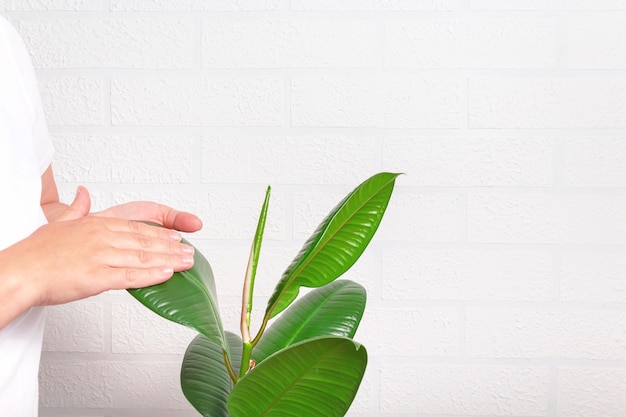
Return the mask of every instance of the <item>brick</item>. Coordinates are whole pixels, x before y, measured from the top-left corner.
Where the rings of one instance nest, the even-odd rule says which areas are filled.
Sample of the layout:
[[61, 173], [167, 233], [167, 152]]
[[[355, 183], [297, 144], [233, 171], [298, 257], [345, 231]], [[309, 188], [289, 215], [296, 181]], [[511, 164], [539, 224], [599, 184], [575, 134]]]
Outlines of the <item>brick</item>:
[[113, 79], [111, 89], [111, 101], [112, 123], [116, 125], [193, 126], [281, 126], [283, 119], [283, 80], [263, 78], [226, 78], [222, 79], [202, 78], [179, 79], [175, 78], [150, 78], [136, 79]]
[[292, 77], [291, 92], [291, 117], [292, 125], [298, 127], [358, 127], [381, 128], [459, 128], [461, 113], [461, 82], [455, 78], [437, 77], [411, 77], [405, 76], [387, 77], [355, 76], [348, 77], [337, 76], [315, 77]]
[[529, 11], [560, 10], [583, 11], [611, 11], [626, 10], [626, 1], [622, 0], [470, 0], [470, 8], [476, 10], [496, 10]]
[[378, 34], [378, 23], [372, 20], [356, 19], [312, 19], [308, 16], [303, 18], [281, 19], [259, 19], [259, 18], [204, 21], [202, 35], [202, 65], [206, 68], [283, 68], [374, 67], [377, 62], [377, 50], [372, 46], [377, 44]]
[[626, 338], [616, 336], [615, 330], [626, 326], [626, 313], [622, 311], [599, 311], [577, 310], [558, 311], [542, 309], [522, 310], [484, 309], [468, 309], [466, 316], [466, 351], [469, 356], [496, 358], [549, 358], [603, 360], [626, 360]]
[[508, 77], [488, 79], [471, 79], [469, 90], [469, 120], [470, 128], [620, 128], [626, 126], [626, 113], [622, 110], [626, 105], [626, 80], [608, 77], [600, 78], [518, 78]]
[[623, 162], [626, 157], [626, 138], [616, 137], [597, 137], [593, 138], [569, 138], [563, 142], [563, 184], [570, 187], [626, 187], [626, 167]]
[[112, 353], [132, 353], [153, 354], [157, 353], [168, 354], [183, 354], [191, 340], [197, 335], [196, 331], [164, 319], [138, 303], [128, 304], [114, 303], [112, 307], [111, 316], [111, 345]]
[[626, 269], [626, 254], [620, 250], [606, 251], [581, 251], [565, 250], [561, 257], [560, 278], [560, 300], [570, 302], [605, 302], [626, 303], [626, 281], [623, 274]]
[[549, 375], [547, 369], [526, 367], [495, 367], [422, 365], [406, 364], [402, 366], [386, 366], [381, 370], [380, 403], [381, 412], [391, 414], [416, 414], [526, 416], [547, 415], [548, 408]]
[[568, 21], [567, 62], [567, 67], [575, 69], [626, 69], [626, 47], [620, 40], [626, 38], [626, 31], [623, 18], [596, 18], [576, 19]]
[[384, 142], [383, 155], [383, 170], [406, 173], [400, 180], [403, 185], [413, 186], [480, 187], [498, 186], [517, 187], [544, 187], [552, 184], [555, 150], [550, 139], [527, 137], [522, 138], [502, 137], [434, 137], [430, 135], [426, 137], [419, 136], [409, 137], [387, 137]]
[[291, 184], [346, 184], [355, 186], [369, 176], [379, 171], [382, 149], [381, 141], [373, 137], [327, 136], [313, 136], [265, 137], [207, 137], [203, 139], [202, 158], [202, 180], [208, 183], [242, 184], [259, 183], [266, 185]]
[[91, 77], [54, 77], [41, 79], [40, 88], [44, 112], [49, 125], [82, 126], [90, 125], [101, 126], [104, 122], [103, 82], [101, 78]]
[[40, 372], [40, 403], [41, 407], [62, 408], [84, 408], [101, 409], [118, 408], [164, 410], [190, 409], [191, 407], [183, 397], [179, 382], [180, 362], [126, 362], [98, 361], [86, 362], [76, 360], [72, 361], [43, 363]]
[[[367, 347], [369, 354], [373, 357], [403, 356], [408, 357], [452, 357], [457, 354], [459, 347], [458, 335], [460, 326], [458, 311], [453, 308], [413, 308], [409, 309], [391, 308], [370, 308], [366, 310], [357, 334], [356, 339]], [[407, 331], [410, 331], [412, 342], [407, 343]]]
[[58, 168], [56, 174], [59, 180], [67, 182], [98, 183], [98, 182], [135, 184], [142, 183], [170, 184], [190, 183], [192, 179], [192, 139], [183, 137], [171, 137], [151, 136], [146, 137], [99, 135], [66, 135], [55, 137]]
[[452, 194], [427, 193], [421, 194], [404, 194], [396, 192], [392, 197], [376, 236], [379, 241], [430, 242], [452, 242], [459, 240], [458, 225], [459, 214], [462, 206], [462, 202], [459, 196]]
[[382, 285], [383, 298], [387, 300], [491, 300], [550, 301], [554, 299], [555, 271], [551, 254], [547, 251], [482, 248], [468, 249], [421, 249], [399, 248], [397, 249], [383, 249], [382, 266], [383, 264]]
[[47, 307], [47, 314], [43, 350], [51, 352], [87, 352], [98, 353], [103, 351], [104, 342], [103, 327], [103, 307], [101, 303], [91, 302], [75, 302], [70, 304]]
[[291, 0], [291, 10], [303, 10], [350, 11], [383, 11], [387, 10], [396, 11], [451, 11], [460, 9], [462, 6], [462, 0]]
[[19, 30], [33, 54], [33, 62], [36, 68], [147, 68], [151, 69], [170, 68], [192, 68], [192, 52], [191, 48], [193, 36], [192, 25], [187, 21], [134, 19], [134, 20], [20, 20]]
[[472, 242], [493, 243], [524, 243], [547, 244], [559, 243], [578, 244], [624, 244], [626, 229], [626, 198], [621, 196], [583, 195], [570, 196], [566, 195], [471, 195], [468, 200], [468, 240]]
[[392, 68], [517, 68], [530, 69], [555, 68], [558, 48], [558, 33], [556, 20], [485, 18], [472, 16], [467, 18], [431, 17], [425, 18], [395, 19], [386, 21], [384, 66]]
[[278, 10], [281, 4], [280, 0], [239, 0], [235, 1], [229, 0], [213, 0], [209, 2], [205, 0], [110, 0], [110, 11], [142, 11], [146, 12], [153, 11], [267, 11]]
[[626, 388], [626, 371], [622, 369], [566, 368], [560, 368], [557, 375], [556, 417], [593, 417], [597, 416], [610, 417], [622, 417], [626, 409], [626, 398], [623, 393]]
[[7, 3], [9, 11], [100, 11], [102, 7], [102, 0], [19, 0], [17, 1], [10, 1]]

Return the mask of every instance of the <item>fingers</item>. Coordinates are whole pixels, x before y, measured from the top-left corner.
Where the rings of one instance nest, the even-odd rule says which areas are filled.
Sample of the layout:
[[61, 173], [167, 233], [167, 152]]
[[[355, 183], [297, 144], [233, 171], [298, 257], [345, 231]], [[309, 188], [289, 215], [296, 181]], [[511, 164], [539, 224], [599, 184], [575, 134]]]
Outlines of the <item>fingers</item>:
[[194, 263], [193, 255], [194, 251], [192, 246], [179, 243], [166, 242], [163, 251], [153, 251], [161, 246], [162, 242], [158, 242], [151, 246], [152, 251], [143, 249], [130, 250], [126, 249], [111, 249], [115, 253], [109, 256], [109, 268], [111, 283], [114, 289], [120, 289], [139, 288], [159, 284], [170, 278], [174, 273], [190, 269]]
[[164, 223], [165, 227], [167, 227], [185, 232], [195, 232], [201, 229], [203, 225], [201, 220], [196, 216], [190, 213], [186, 212], [182, 212], [174, 210], [168, 207], [164, 208], [170, 210], [166, 218], [174, 219], [169, 224]]
[[171, 268], [163, 267], [161, 268], [112, 268], [106, 273], [112, 278], [113, 284], [112, 289], [116, 289], [120, 290], [125, 289], [141, 288], [162, 283], [171, 278], [174, 272]]
[[181, 242], [182, 236], [179, 232], [162, 227], [135, 221], [114, 219], [108, 219], [107, 226], [110, 230], [116, 232], [129, 233], [135, 235], [135, 239], [144, 238], [155, 238], [172, 241]]
[[144, 215], [147, 215], [158, 223], [163, 225], [165, 228], [177, 230], [184, 232], [196, 232], [202, 228], [202, 222], [199, 217], [191, 213], [179, 211], [165, 205], [149, 202], [142, 202], [140, 203], [135, 203], [137, 208], [141, 208]]
[[166, 268], [175, 271], [181, 271], [186, 270], [192, 267], [194, 262], [193, 255], [193, 249], [191, 246], [180, 244], [181, 248], [175, 248], [171, 250], [163, 250], [159, 251], [155, 250], [116, 248], [111, 248], [106, 255], [108, 261], [106, 262], [110, 267], [123, 268], [143, 269]]
[[108, 266], [126, 271], [123, 279], [132, 281], [134, 285], [138, 285], [135, 280], [140, 279], [144, 285], [147, 278], [152, 280], [148, 285], [153, 285], [155, 280], [165, 279], [162, 276], [171, 276], [174, 271], [183, 271], [193, 267], [194, 247], [181, 242], [182, 237], [178, 232], [157, 226], [151, 226], [143, 223], [128, 221], [111, 221], [110, 226], [109, 247], [102, 254], [103, 260]]

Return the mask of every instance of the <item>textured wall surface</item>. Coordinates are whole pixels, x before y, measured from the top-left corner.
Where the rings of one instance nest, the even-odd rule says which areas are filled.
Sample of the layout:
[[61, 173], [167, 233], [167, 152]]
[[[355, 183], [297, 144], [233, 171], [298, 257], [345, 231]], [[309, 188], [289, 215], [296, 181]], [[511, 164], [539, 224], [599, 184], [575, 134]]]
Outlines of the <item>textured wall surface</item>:
[[[14, 22], [30, 49], [38, 73], [44, 105], [57, 150], [55, 169], [66, 202], [80, 183], [91, 189], [95, 210], [133, 199], [153, 199], [200, 214], [206, 227], [191, 238], [214, 265], [226, 328], [236, 330], [239, 292], [249, 248], [267, 183], [274, 188], [259, 274], [259, 310], [282, 271], [323, 216], [357, 183], [379, 170], [404, 171], [378, 235], [349, 276], [367, 287], [370, 302], [357, 338], [368, 347], [371, 362], [350, 417], [625, 417], [626, 409], [626, 0], [0, 0], [0, 10]], [[179, 417], [196, 415], [179, 392], [178, 373], [181, 356], [194, 333], [156, 317], [123, 292], [114, 292], [50, 310], [41, 370], [42, 417]]]

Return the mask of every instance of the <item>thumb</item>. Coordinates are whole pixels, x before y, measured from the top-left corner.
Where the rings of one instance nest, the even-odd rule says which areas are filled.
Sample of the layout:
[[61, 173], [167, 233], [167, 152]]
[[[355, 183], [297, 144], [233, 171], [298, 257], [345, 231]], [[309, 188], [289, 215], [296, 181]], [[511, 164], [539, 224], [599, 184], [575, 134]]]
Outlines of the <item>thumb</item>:
[[65, 221], [77, 219], [85, 216], [89, 214], [91, 206], [91, 199], [89, 193], [87, 189], [81, 186], [77, 188], [75, 199], [74, 200], [65, 211], [56, 221]]

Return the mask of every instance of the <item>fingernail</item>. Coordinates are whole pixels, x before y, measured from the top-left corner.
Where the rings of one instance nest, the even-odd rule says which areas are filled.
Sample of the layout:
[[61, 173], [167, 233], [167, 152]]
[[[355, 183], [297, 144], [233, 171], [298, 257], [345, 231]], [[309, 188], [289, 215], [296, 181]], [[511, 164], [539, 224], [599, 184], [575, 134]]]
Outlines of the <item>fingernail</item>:
[[182, 259], [183, 264], [185, 265], [189, 265], [189, 266], [193, 265], [194, 261], [193, 256], [185, 255]]
[[169, 236], [172, 240], [179, 241], [183, 240], [182, 239], [182, 235], [178, 232], [170, 229]]
[[181, 249], [183, 253], [188, 254], [192, 254], [194, 253], [194, 249], [192, 246], [188, 245], [182, 245], [182, 247]]
[[168, 278], [172, 276], [174, 272], [175, 271], [171, 268], [167, 268], [167, 267], [161, 270], [162, 277], [164, 278]]

